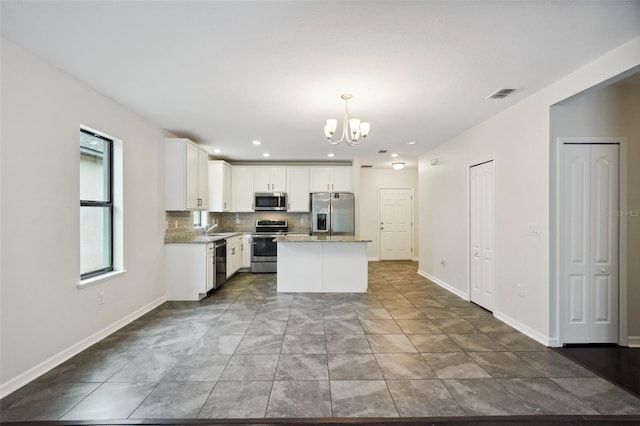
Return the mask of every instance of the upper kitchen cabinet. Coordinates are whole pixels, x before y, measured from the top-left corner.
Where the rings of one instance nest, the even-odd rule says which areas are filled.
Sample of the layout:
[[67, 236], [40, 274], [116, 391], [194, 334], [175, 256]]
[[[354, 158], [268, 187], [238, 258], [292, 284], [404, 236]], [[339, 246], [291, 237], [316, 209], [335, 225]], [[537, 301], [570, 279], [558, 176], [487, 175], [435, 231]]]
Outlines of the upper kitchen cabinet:
[[165, 140], [165, 211], [206, 210], [209, 196], [208, 191], [208, 153], [188, 139], [182, 138], [170, 138]]
[[310, 192], [328, 192], [326, 191], [337, 192], [339, 191], [348, 192], [352, 190], [351, 181], [351, 172], [352, 168], [348, 166], [342, 166], [340, 167], [313, 167], [309, 169], [310, 183]]
[[309, 195], [310, 191], [309, 182], [309, 167], [287, 167], [287, 185], [288, 207], [288, 212], [309, 212]]
[[231, 211], [238, 212], [253, 212], [254, 183], [254, 171], [255, 167], [233, 166], [231, 172], [231, 193]]
[[208, 162], [209, 172], [209, 211], [216, 212], [225, 212], [231, 210], [231, 191], [232, 167], [224, 161], [217, 160]]
[[200, 199], [200, 205], [198, 206], [198, 210], [208, 210], [209, 202], [209, 191], [208, 184], [209, 186], [208, 167], [209, 155], [207, 151], [200, 149], [198, 152], [198, 196]]
[[287, 185], [287, 167], [263, 167], [259, 166], [254, 168], [254, 192], [285, 192]]

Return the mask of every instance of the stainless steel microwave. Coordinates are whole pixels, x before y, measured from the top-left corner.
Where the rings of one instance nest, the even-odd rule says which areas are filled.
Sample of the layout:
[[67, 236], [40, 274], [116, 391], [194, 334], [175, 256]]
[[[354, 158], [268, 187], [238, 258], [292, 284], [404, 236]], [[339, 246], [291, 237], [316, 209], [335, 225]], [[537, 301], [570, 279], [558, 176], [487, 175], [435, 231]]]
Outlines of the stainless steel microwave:
[[258, 192], [254, 194], [254, 211], [287, 211], [287, 194], [283, 192]]

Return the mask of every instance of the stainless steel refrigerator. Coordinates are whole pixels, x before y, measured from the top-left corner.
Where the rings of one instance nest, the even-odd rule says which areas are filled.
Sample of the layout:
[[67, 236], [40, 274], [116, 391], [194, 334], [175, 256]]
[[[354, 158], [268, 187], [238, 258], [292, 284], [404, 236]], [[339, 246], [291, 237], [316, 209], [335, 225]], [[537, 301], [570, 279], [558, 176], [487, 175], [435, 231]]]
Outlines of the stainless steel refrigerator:
[[353, 193], [341, 192], [319, 192], [310, 194], [311, 228], [312, 235], [354, 235], [354, 197]]

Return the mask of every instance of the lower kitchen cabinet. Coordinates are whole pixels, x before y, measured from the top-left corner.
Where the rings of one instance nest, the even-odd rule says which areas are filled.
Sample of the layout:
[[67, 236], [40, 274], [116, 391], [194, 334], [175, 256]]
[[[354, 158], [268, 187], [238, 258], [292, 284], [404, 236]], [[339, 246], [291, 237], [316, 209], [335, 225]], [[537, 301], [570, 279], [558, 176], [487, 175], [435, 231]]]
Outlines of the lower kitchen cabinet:
[[214, 250], [214, 243], [205, 244], [165, 244], [165, 269], [167, 293], [167, 301], [198, 301], [206, 296], [207, 292], [213, 289], [215, 281]]
[[252, 239], [251, 234], [243, 234], [242, 257], [242, 263], [241, 267], [249, 269], [251, 268], [251, 261]]
[[227, 278], [231, 277], [236, 272], [242, 267], [242, 256], [243, 238], [241, 234], [236, 236], [226, 238], [227, 242]]

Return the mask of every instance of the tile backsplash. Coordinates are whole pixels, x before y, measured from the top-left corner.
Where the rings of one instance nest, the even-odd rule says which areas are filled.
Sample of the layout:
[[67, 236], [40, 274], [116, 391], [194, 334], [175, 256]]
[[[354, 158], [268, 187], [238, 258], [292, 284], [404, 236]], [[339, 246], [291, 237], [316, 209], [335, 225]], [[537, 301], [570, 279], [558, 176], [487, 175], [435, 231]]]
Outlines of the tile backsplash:
[[[259, 219], [276, 220], [287, 219], [290, 233], [296, 233], [309, 234], [310, 230], [310, 213], [266, 212], [226, 213], [218, 213], [208, 212], [207, 222], [209, 226], [214, 223], [218, 223], [218, 227], [214, 232], [244, 232], [249, 233], [255, 231], [255, 222]], [[188, 239], [198, 234], [202, 234], [202, 228], [193, 228], [193, 212], [166, 211], [166, 221], [165, 240], [178, 240]]]
[[193, 212], [171, 211], [165, 211], [165, 218], [166, 223], [165, 234], [165, 241], [186, 241], [191, 239], [198, 234], [203, 232], [202, 229], [198, 229], [193, 226]]

